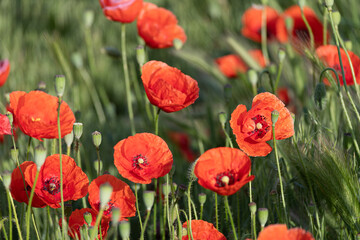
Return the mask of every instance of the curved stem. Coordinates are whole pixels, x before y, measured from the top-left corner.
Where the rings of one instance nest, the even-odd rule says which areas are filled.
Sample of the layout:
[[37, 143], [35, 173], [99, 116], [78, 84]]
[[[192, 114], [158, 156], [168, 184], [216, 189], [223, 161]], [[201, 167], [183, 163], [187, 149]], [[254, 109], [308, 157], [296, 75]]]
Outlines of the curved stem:
[[141, 230], [141, 235], [140, 240], [144, 240], [144, 235], [147, 224], [151, 213], [151, 210], [148, 210], [147, 213], [145, 220], [144, 225]]
[[61, 204], [62, 222], [62, 239], [65, 239], [66, 224], [65, 219], [64, 197], [63, 192], [63, 175], [62, 158], [62, 154], [61, 135], [60, 114], [60, 109], [62, 101], [61, 97], [58, 97], [58, 104], [59, 102], [58, 109], [57, 123], [58, 129], [58, 134], [59, 148], [59, 152], [60, 170], [60, 186], [61, 200]]
[[229, 216], [232, 229], [234, 237], [235, 240], [239, 239], [237, 238], [237, 234], [236, 230], [232, 216], [232, 213], [231, 213], [228, 201], [228, 197], [226, 196], [224, 196], [225, 207], [227, 211]]
[[122, 54], [123, 68], [125, 81], [125, 85], [127, 102], [128, 111], [130, 122], [130, 126], [132, 135], [135, 135], [136, 131], [135, 128], [133, 111], [132, 107], [131, 98], [130, 84], [128, 66], [127, 62], [126, 45], [126, 24], [122, 24], [121, 27], [121, 44]]

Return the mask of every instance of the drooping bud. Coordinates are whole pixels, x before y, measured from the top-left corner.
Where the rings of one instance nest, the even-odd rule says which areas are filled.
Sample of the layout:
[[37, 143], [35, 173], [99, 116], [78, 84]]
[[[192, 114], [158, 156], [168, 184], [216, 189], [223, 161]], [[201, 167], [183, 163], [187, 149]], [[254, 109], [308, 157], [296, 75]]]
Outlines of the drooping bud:
[[75, 124], [74, 122], [73, 129], [74, 135], [77, 140], [79, 140], [82, 135], [83, 131], [83, 124], [81, 123], [76, 122]]
[[182, 48], [183, 44], [183, 43], [180, 39], [176, 38], [173, 40], [174, 49], [175, 47], [176, 50], [180, 50]]
[[275, 124], [277, 121], [279, 116], [279, 112], [277, 110], [273, 110], [271, 114], [271, 119], [273, 124]]
[[326, 93], [326, 88], [324, 83], [322, 82], [321, 82], [317, 84], [315, 88], [314, 99], [316, 107], [320, 110], [323, 110], [327, 102]]
[[89, 212], [85, 212], [83, 215], [85, 221], [88, 226], [91, 226], [92, 218], [92, 214]]
[[10, 172], [6, 172], [2, 174], [3, 183], [5, 187], [6, 190], [9, 191], [9, 189], [11, 182], [11, 174]]
[[154, 203], [155, 195], [155, 191], [144, 191], [143, 196], [144, 203], [147, 209], [147, 211], [150, 211]]
[[47, 156], [46, 149], [42, 144], [39, 144], [36, 148], [35, 146], [34, 157], [37, 168], [37, 171], [40, 171], [40, 169], [43, 164], [44, 163]]
[[255, 202], [250, 202], [248, 205], [251, 213], [254, 214], [255, 214], [257, 210], [257, 206]]
[[198, 199], [200, 203], [201, 207], [202, 206], [205, 204], [206, 200], [206, 194], [204, 193], [199, 193], [198, 195]]
[[113, 188], [109, 183], [105, 183], [101, 185], [100, 186], [100, 207], [101, 209], [105, 208], [109, 201], [110, 201], [113, 190]]
[[256, 71], [252, 69], [248, 70], [247, 74], [249, 81], [250, 82], [252, 86], [256, 86], [256, 85], [258, 81], [258, 75]]
[[267, 222], [268, 218], [268, 209], [266, 208], [259, 208], [258, 213], [258, 217], [261, 227], [264, 227]]
[[120, 234], [123, 240], [128, 240], [130, 237], [130, 224], [129, 222], [124, 220], [125, 221], [121, 221], [119, 225]]
[[100, 132], [96, 131], [92, 133], [92, 137], [93, 143], [96, 148], [100, 148], [99, 147], [102, 141], [102, 136]]
[[275, 64], [271, 63], [270, 65], [269, 63], [267, 70], [268, 68], [268, 70], [271, 75], [275, 75], [277, 72], [277, 66]]
[[145, 46], [140, 45], [136, 47], [136, 55], [137, 61], [140, 67], [141, 67], [145, 64], [146, 60], [145, 52], [144, 47]]
[[73, 141], [74, 137], [74, 133], [72, 130], [70, 133], [64, 136], [65, 144], [66, 142], [67, 147], [70, 147]]
[[63, 75], [56, 75], [55, 78], [55, 90], [56, 94], [58, 97], [62, 97], [64, 93], [65, 87], [65, 76]]

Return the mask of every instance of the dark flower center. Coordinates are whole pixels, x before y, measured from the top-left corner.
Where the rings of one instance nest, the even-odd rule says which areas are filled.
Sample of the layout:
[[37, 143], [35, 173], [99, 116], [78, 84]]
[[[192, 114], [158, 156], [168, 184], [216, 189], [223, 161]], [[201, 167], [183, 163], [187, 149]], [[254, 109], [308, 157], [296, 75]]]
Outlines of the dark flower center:
[[225, 187], [227, 185], [233, 185], [235, 183], [236, 179], [235, 180], [235, 175], [232, 170], [228, 170], [228, 171], [220, 173], [215, 177], [216, 179], [215, 187]]
[[[111, 199], [110, 200], [106, 206], [105, 205], [104, 214], [105, 216], [109, 216], [111, 212], [113, 207], [114, 207], [114, 204]], [[100, 209], [100, 202], [96, 204], [97, 209], [101, 210]]]
[[269, 125], [266, 121], [266, 119], [265, 117], [261, 115], [258, 115], [252, 118], [253, 122], [254, 120], [255, 125], [255, 129], [248, 134], [251, 136], [255, 135], [255, 139], [264, 137], [266, 133], [270, 130], [270, 126]]
[[59, 177], [50, 177], [52, 178], [48, 179], [45, 180], [43, 190], [45, 190], [49, 192], [49, 193], [53, 195], [57, 194], [60, 190], [60, 182], [58, 178]]
[[149, 165], [147, 161], [147, 158], [144, 156], [140, 154], [134, 157], [133, 158], [133, 167], [139, 170], [141, 170], [148, 165]]

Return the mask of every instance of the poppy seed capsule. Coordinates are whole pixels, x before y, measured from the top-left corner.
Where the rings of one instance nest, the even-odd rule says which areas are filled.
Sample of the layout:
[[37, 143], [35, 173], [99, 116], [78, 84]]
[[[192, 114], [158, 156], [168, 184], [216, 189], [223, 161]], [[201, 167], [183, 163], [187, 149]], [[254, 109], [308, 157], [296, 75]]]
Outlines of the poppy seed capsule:
[[55, 90], [56, 94], [58, 97], [62, 97], [65, 89], [65, 76], [63, 75], [56, 75], [55, 78]]
[[155, 196], [155, 192], [153, 191], [144, 191], [143, 196], [144, 203], [147, 209], [147, 211], [150, 211], [154, 203]]
[[326, 105], [326, 90], [325, 85], [322, 81], [321, 83], [318, 83], [315, 88], [314, 98], [315, 104], [319, 110], [323, 110], [325, 105]]
[[227, 121], [227, 114], [225, 112], [221, 112], [220, 114], [219, 112], [219, 120], [223, 128], [224, 128]]
[[79, 122], [73, 124], [73, 129], [74, 135], [77, 141], [78, 140], [79, 140], [82, 135], [83, 131], [83, 124], [81, 123], [77, 123]]
[[7, 191], [9, 191], [9, 189], [11, 182], [11, 174], [10, 172], [6, 172], [2, 174], [2, 177], [3, 183]]
[[93, 143], [96, 148], [100, 148], [99, 147], [102, 141], [102, 136], [100, 132], [96, 131], [92, 133], [92, 137]]
[[112, 224], [113, 226], [117, 226], [118, 222], [119, 218], [120, 220], [121, 214], [121, 210], [119, 208], [115, 207], [111, 210], [112, 213], [111, 218]]
[[84, 21], [85, 26], [88, 28], [90, 28], [92, 25], [94, 21], [94, 12], [92, 10], [88, 10], [86, 11], [85, 11], [83, 19]]
[[264, 227], [265, 226], [268, 219], [268, 209], [266, 208], [259, 208], [258, 213], [258, 217], [261, 227]]
[[130, 235], [130, 225], [129, 221], [123, 220], [125, 221], [121, 221], [119, 226], [120, 234], [123, 240], [124, 239], [129, 239]]
[[346, 40], [345, 42], [345, 46], [348, 51], [351, 51], [353, 47], [351, 40]]
[[101, 185], [100, 186], [100, 207], [101, 209], [106, 208], [107, 205], [110, 200], [112, 192], [113, 192], [113, 188], [109, 183], [105, 183]]
[[91, 226], [92, 218], [92, 216], [90, 212], [85, 212], [83, 215], [85, 221], [88, 226]]
[[335, 26], [338, 26], [340, 24], [341, 20], [341, 14], [337, 11], [333, 11], [335, 12], [332, 12], [333, 19]]
[[271, 120], [274, 125], [277, 121], [279, 117], [279, 112], [277, 110], [273, 110], [271, 113]]
[[255, 202], [250, 202], [248, 205], [251, 213], [254, 214], [255, 214], [257, 210], [257, 206]]
[[47, 156], [46, 149], [42, 144], [39, 144], [35, 149], [34, 157], [37, 168], [37, 171], [40, 171], [41, 168], [44, 163]]
[[198, 199], [202, 207], [205, 203], [206, 201], [206, 194], [204, 193], [199, 193], [198, 195]]
[[74, 135], [73, 131], [70, 132], [70, 133], [64, 136], [65, 144], [66, 142], [67, 147], [70, 147], [73, 141]]

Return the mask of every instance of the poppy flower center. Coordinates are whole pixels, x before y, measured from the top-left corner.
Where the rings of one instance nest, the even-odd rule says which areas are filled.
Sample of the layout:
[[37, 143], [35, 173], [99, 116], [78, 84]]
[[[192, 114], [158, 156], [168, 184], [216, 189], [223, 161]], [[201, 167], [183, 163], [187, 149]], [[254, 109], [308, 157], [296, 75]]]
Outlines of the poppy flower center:
[[[110, 200], [106, 206], [105, 206], [104, 210], [104, 214], [105, 216], [109, 216], [111, 213], [112, 209], [114, 206], [114, 204], [111, 199]], [[100, 209], [100, 202], [96, 204], [97, 209], [101, 210]]]
[[234, 175], [233, 171], [227, 171], [225, 172], [219, 173], [216, 177], [216, 181], [215, 186], [218, 187], [225, 187], [227, 185], [231, 185], [235, 183], [235, 173]]
[[141, 170], [148, 165], [147, 158], [144, 156], [140, 154], [136, 156], [133, 159], [133, 167], [137, 169]]
[[53, 195], [57, 194], [60, 190], [60, 180], [59, 182], [58, 177], [50, 177], [52, 178], [48, 179], [45, 180], [43, 190], [47, 191], [51, 194]]
[[264, 137], [266, 133], [270, 130], [270, 126], [269, 125], [266, 121], [266, 117], [265, 117], [261, 115], [254, 116], [256, 117], [250, 118], [254, 121], [255, 125], [255, 129], [249, 133], [249, 136], [251, 136], [255, 135], [255, 139]]

